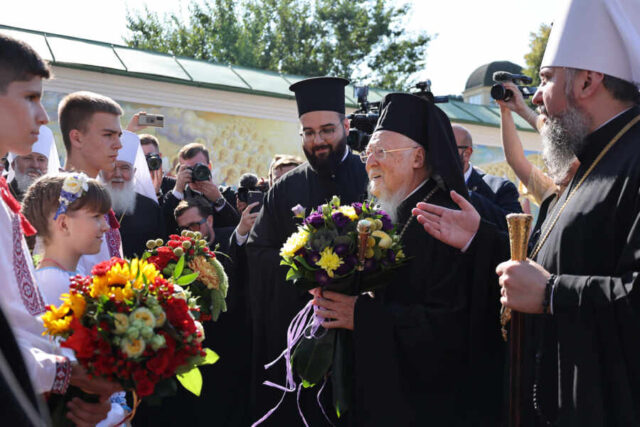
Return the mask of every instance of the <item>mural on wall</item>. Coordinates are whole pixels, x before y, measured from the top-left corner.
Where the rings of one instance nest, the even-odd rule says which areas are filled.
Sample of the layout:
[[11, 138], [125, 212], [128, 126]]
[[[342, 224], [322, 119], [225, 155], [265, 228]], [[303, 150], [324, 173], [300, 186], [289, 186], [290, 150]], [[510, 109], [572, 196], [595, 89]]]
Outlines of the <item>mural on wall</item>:
[[[155, 135], [159, 141], [165, 170], [169, 170], [175, 164], [178, 152], [182, 146], [192, 142], [203, 143], [209, 151], [212, 165], [212, 175], [215, 183], [236, 186], [242, 173], [251, 172], [263, 177], [268, 176], [268, 166], [274, 154], [279, 153], [293, 154], [303, 156], [298, 127], [295, 123], [192, 110], [180, 108], [165, 107], [117, 101], [125, 111], [121, 121], [124, 129], [135, 112], [144, 111], [151, 114], [162, 114], [165, 118], [165, 128], [148, 127], [142, 132]], [[49, 126], [54, 133], [58, 150], [63, 159], [65, 151], [58, 123], [57, 110], [59, 102], [66, 95], [61, 93], [46, 91], [42, 100], [50, 119]]]

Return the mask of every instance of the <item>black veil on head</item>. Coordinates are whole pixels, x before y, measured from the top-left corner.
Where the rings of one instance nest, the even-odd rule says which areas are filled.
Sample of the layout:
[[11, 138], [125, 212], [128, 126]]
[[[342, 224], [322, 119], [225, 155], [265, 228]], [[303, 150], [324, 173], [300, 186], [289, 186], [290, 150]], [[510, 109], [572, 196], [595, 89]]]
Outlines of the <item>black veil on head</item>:
[[468, 198], [468, 194], [453, 132], [449, 119], [446, 114], [432, 103], [424, 99], [414, 95], [403, 93], [392, 93], [386, 95], [381, 105], [381, 112], [375, 131], [386, 130], [397, 132], [410, 138], [425, 148], [427, 161], [432, 171], [432, 176], [445, 191], [454, 190], [463, 197]]

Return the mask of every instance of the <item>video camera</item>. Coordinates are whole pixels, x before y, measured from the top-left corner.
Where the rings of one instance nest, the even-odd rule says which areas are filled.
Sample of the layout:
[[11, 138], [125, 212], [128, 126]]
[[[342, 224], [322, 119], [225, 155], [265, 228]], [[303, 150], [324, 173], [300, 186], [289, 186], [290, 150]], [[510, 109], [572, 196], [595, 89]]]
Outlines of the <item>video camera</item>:
[[509, 101], [514, 95], [511, 90], [505, 88], [501, 82], [510, 81], [517, 85], [519, 90], [525, 99], [535, 94], [537, 87], [525, 86], [532, 84], [532, 78], [528, 76], [520, 74], [514, 74], [504, 71], [498, 71], [493, 74], [493, 80], [499, 83], [492, 85], [490, 94], [493, 99], [498, 100]]
[[[370, 103], [368, 100], [368, 93], [369, 91], [367, 86], [356, 86], [354, 89], [354, 96], [361, 108], [346, 117], [350, 120], [350, 127], [347, 142], [352, 149], [359, 152], [363, 151], [366, 147], [374, 130], [378, 120], [380, 112], [380, 102], [374, 102]], [[418, 82], [414, 87], [419, 90], [411, 93], [433, 103], [441, 103], [448, 102], [448, 97], [444, 96], [434, 96], [430, 89], [431, 85], [431, 80]]]

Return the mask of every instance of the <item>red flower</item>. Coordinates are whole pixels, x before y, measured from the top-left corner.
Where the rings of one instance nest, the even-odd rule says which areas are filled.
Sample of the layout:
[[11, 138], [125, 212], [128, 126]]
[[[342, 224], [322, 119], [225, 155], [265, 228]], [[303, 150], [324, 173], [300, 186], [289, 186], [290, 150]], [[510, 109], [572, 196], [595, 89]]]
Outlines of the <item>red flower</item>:
[[176, 241], [181, 239], [181, 236], [175, 234], [171, 234], [169, 237], [170, 240], [172, 240]]
[[179, 241], [171, 240], [167, 242], [167, 245], [172, 248], [182, 247], [182, 243]]
[[143, 369], [138, 369], [133, 373], [133, 378], [136, 384], [136, 390], [140, 398], [141, 397], [151, 395], [153, 392], [155, 387], [155, 383], [150, 379], [147, 371]]
[[73, 330], [73, 334], [64, 341], [61, 345], [63, 347], [69, 348], [75, 351], [76, 355], [79, 359], [86, 359], [92, 357], [96, 347], [96, 344], [93, 338], [91, 330], [83, 326], [78, 319], [74, 317], [70, 325], [71, 329]]

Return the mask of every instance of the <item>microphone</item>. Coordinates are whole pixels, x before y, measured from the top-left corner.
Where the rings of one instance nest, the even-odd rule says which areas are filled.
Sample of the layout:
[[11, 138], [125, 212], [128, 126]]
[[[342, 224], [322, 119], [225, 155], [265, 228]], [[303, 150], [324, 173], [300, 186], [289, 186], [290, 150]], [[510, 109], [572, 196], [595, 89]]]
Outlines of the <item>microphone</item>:
[[504, 71], [498, 71], [493, 73], [493, 80], [497, 82], [512, 81], [517, 84], [519, 79], [523, 84], [527, 85], [532, 83], [532, 78], [526, 75], [522, 74], [514, 74]]

